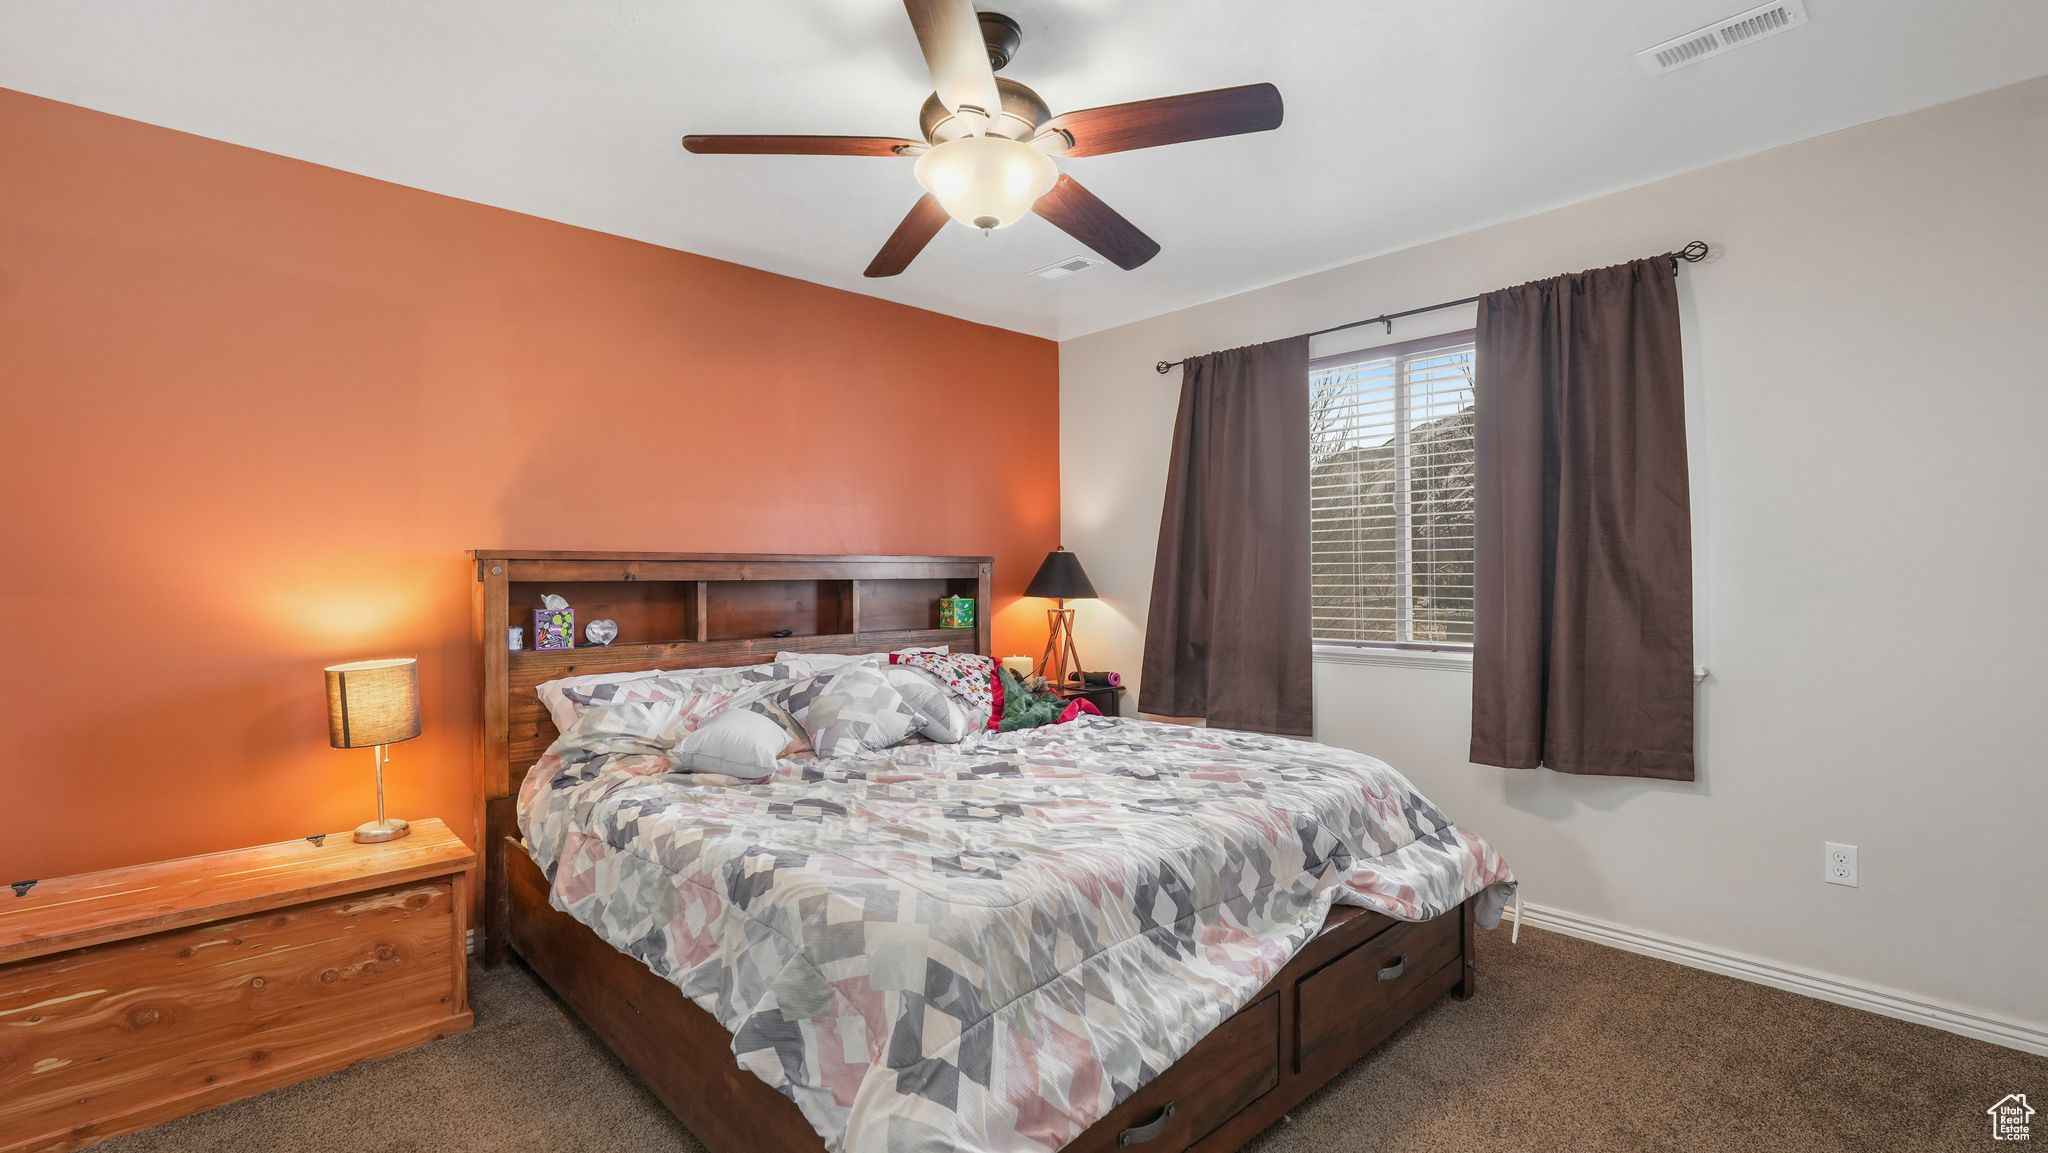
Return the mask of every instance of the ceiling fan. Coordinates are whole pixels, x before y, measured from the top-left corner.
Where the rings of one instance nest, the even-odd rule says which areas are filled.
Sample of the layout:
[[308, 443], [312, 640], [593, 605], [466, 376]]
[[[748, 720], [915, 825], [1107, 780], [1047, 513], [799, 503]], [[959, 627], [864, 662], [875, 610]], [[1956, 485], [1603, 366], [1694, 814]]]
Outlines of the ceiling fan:
[[1025, 85], [994, 75], [1011, 61], [1023, 39], [1019, 23], [1003, 14], [975, 12], [971, 0], [905, 0], [906, 9], [936, 87], [919, 114], [924, 141], [893, 137], [689, 135], [682, 142], [690, 153], [916, 157], [915, 176], [925, 191], [864, 272], [867, 277], [891, 277], [904, 271], [950, 217], [984, 231], [1009, 225], [1032, 211], [1125, 270], [1135, 269], [1157, 254], [1160, 245], [1070, 177], [1060, 173], [1053, 157], [1083, 157], [1274, 129], [1283, 119], [1282, 97], [1272, 84], [1255, 84], [1112, 105], [1054, 116], [1045, 101]]

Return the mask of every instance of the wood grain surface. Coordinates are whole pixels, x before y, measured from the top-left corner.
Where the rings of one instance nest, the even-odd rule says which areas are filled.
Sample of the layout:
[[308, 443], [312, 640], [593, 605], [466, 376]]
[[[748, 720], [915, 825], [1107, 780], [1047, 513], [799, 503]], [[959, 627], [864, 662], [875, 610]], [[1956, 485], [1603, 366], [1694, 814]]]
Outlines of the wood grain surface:
[[19, 898], [0, 893], [6, 947], [0, 964], [0, 1153], [67, 1150], [467, 1029], [466, 932], [473, 855], [441, 822], [427, 819], [401, 841], [361, 846], [342, 834], [40, 882]]
[[0, 965], [85, 946], [381, 886], [467, 869], [474, 859], [469, 848], [436, 818], [414, 822], [410, 836], [380, 845], [358, 845], [347, 832], [33, 882], [19, 896], [0, 888]]
[[213, 1103], [254, 1093], [409, 1044], [389, 1039], [446, 1035], [469, 1027], [469, 1015], [454, 968], [462, 952], [453, 879], [446, 877], [61, 953], [0, 968], [0, 1150], [64, 1149]]

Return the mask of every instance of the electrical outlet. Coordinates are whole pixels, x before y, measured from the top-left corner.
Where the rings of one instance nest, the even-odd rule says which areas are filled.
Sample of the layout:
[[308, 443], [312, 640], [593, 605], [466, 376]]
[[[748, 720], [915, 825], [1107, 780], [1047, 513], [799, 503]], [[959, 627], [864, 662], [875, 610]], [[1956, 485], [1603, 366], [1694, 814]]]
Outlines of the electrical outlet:
[[1850, 887], [1858, 887], [1858, 851], [1856, 846], [1829, 842], [1825, 843], [1824, 878], [1828, 883]]

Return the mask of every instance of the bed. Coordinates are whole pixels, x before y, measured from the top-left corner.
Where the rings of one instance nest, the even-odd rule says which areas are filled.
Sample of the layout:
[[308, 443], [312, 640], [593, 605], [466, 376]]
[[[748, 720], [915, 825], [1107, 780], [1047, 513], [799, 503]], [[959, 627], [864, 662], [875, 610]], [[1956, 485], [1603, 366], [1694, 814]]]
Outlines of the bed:
[[[556, 729], [534, 686], [575, 674], [755, 665], [782, 653], [861, 654], [937, 645], [988, 654], [989, 558], [478, 552], [476, 609], [483, 688], [487, 964], [521, 957], [712, 1151], [1234, 1150], [1443, 995], [1473, 995], [1472, 932], [1496, 920], [1513, 878], [1485, 841], [1451, 824], [1394, 771], [1366, 756], [1281, 738], [1105, 718], [943, 744], [916, 742], [855, 756], [793, 758], [759, 783], [673, 774], [651, 748]], [[620, 625], [611, 647], [508, 653], [504, 630], [546, 591]], [[942, 596], [976, 599], [976, 628], [935, 628]]]

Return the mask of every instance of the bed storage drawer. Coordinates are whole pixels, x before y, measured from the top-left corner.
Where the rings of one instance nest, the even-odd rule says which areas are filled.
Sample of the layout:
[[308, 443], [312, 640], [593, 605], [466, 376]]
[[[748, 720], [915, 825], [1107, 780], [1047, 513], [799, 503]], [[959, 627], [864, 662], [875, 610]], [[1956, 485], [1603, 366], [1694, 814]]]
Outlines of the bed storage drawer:
[[1335, 1073], [1357, 1060], [1415, 1014], [1416, 1005], [1432, 1002], [1462, 978], [1461, 911], [1454, 911], [1425, 922], [1398, 923], [1358, 945], [1299, 982], [1297, 1071], [1307, 1074]]
[[1166, 1071], [1096, 1123], [1061, 1153], [1110, 1153], [1122, 1149], [1134, 1153], [1178, 1153], [1200, 1140], [1277, 1085], [1280, 1071], [1280, 1028], [1279, 995], [1270, 993], [1220, 1025]]

